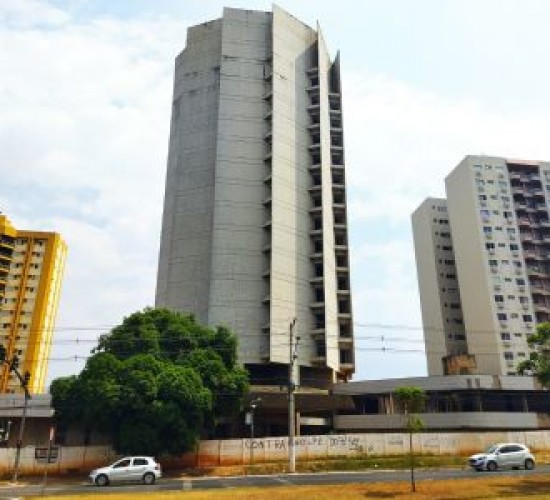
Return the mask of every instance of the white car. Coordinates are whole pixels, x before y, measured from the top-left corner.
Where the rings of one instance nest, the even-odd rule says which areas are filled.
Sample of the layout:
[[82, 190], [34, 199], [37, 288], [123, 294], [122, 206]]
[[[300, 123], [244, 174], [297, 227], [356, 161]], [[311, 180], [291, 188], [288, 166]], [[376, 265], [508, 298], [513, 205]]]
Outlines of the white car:
[[484, 470], [494, 471], [500, 468], [518, 468], [523, 467], [528, 470], [535, 468], [535, 459], [528, 448], [525, 445], [516, 443], [499, 443], [491, 446], [482, 453], [473, 455], [468, 460], [469, 466], [479, 471]]
[[140, 456], [134, 457], [125, 457], [108, 466], [92, 470], [89, 476], [91, 483], [100, 486], [105, 486], [112, 482], [123, 481], [140, 481], [147, 485], [153, 485], [156, 480], [162, 476], [161, 467], [152, 457]]

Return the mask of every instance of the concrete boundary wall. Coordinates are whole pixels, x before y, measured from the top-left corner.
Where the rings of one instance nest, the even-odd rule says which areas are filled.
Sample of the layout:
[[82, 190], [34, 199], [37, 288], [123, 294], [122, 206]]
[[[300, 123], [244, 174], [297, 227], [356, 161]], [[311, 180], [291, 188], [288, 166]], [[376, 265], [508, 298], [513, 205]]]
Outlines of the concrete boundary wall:
[[[201, 441], [198, 446], [197, 451], [167, 460], [160, 460], [165, 468], [200, 467], [213, 467], [220, 466], [283, 461], [287, 459], [287, 437], [277, 437], [275, 438], [216, 440]], [[301, 461], [329, 459], [339, 457], [349, 457], [399, 455], [408, 453], [408, 433], [371, 433], [369, 434], [353, 434], [302, 436], [295, 439], [297, 460]], [[524, 443], [536, 453], [550, 454], [550, 431], [505, 431], [497, 432], [421, 433], [413, 435], [413, 445], [416, 453], [431, 455], [468, 455], [481, 450], [495, 442], [517, 442]], [[110, 446], [66, 447], [59, 446], [56, 462], [48, 464], [48, 473], [53, 475], [75, 472], [89, 472], [92, 468], [107, 464], [119, 457]], [[20, 473], [26, 475], [38, 475], [44, 473], [45, 459], [36, 458], [35, 446], [27, 446], [22, 449], [20, 465]], [[0, 474], [6, 476], [12, 471], [15, 458], [15, 448], [0, 448]]]
[[[409, 453], [409, 438], [407, 433], [371, 433], [367, 434], [351, 434], [304, 436], [295, 438], [296, 460], [320, 460], [338, 457], [347, 457], [400, 455]], [[417, 453], [429, 455], [466, 455], [480, 451], [495, 442], [516, 442], [525, 443], [535, 452], [550, 452], [550, 431], [507, 431], [499, 432], [420, 433], [413, 436], [413, 447]], [[194, 465], [200, 467], [232, 465], [281, 461], [287, 459], [287, 437], [276, 438], [202, 441], [194, 458]]]

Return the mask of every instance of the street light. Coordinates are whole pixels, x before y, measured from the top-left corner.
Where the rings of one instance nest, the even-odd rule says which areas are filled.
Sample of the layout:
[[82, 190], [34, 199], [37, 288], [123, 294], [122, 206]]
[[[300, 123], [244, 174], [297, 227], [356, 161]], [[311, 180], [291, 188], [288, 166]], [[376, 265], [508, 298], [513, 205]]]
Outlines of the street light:
[[250, 403], [250, 465], [254, 464], [253, 463], [253, 459], [254, 443], [253, 444], [254, 436], [254, 421], [255, 411], [261, 402], [261, 398], [254, 398]]

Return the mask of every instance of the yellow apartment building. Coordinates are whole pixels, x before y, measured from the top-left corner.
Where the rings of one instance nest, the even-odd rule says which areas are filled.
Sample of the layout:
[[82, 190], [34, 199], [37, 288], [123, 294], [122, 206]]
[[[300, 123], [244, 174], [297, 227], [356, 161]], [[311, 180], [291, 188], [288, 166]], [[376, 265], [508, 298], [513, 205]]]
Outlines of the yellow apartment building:
[[[0, 343], [5, 347], [8, 361], [17, 355], [19, 359], [19, 369], [21, 373], [30, 372], [29, 392], [40, 393], [44, 391], [48, 364], [67, 250], [66, 244], [58, 233], [22, 230], [16, 229], [5, 215], [0, 214]], [[21, 392], [20, 382], [4, 363], [0, 368], [0, 393], [12, 393]]]

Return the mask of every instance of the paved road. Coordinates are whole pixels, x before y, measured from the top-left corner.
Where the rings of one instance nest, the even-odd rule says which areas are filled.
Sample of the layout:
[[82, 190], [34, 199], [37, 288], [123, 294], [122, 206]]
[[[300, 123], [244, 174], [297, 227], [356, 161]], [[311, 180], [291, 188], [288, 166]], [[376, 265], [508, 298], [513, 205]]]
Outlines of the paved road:
[[[101, 493], [124, 492], [194, 490], [233, 488], [247, 486], [313, 485], [332, 484], [408, 481], [410, 477], [410, 472], [406, 470], [393, 471], [387, 470], [371, 470], [360, 472], [336, 472], [322, 473], [265, 475], [260, 476], [214, 477], [209, 478], [177, 479], [164, 478], [160, 480], [153, 486], [146, 486], [139, 484], [129, 484], [112, 486], [101, 488], [86, 484], [56, 484], [51, 482], [45, 490], [46, 494], [54, 495], [92, 493]], [[499, 471], [492, 473], [481, 473], [470, 470], [449, 469], [427, 470], [416, 471], [415, 476], [417, 480], [428, 479], [440, 480], [477, 477], [491, 475], [523, 476], [540, 473], [546, 474], [550, 473], [550, 465], [540, 465], [534, 471], [516, 470]], [[4, 486], [0, 488], [0, 498], [19, 498], [29, 495], [42, 493], [41, 485], [28, 485], [17, 487]]]

